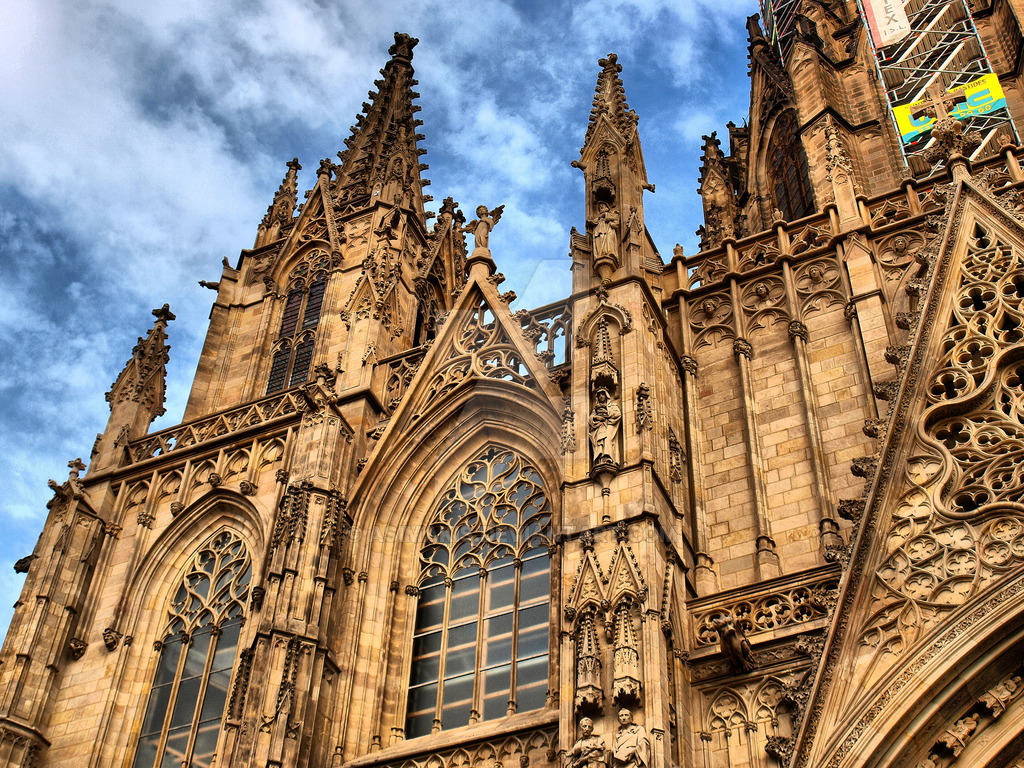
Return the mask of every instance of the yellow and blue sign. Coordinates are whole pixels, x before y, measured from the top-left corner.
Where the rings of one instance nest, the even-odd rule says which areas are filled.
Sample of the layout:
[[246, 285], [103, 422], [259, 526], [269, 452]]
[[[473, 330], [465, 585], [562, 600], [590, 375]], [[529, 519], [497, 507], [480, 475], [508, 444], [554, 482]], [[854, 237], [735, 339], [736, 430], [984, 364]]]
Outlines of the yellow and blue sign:
[[[946, 94], [944, 100], [947, 114], [959, 120], [965, 120], [973, 116], [985, 115], [1006, 107], [1005, 95], [995, 74], [987, 74], [964, 85], [950, 89]], [[932, 102], [931, 98], [909, 104], [896, 106], [892, 109], [904, 144], [910, 144], [932, 129], [936, 120], [925, 113]]]

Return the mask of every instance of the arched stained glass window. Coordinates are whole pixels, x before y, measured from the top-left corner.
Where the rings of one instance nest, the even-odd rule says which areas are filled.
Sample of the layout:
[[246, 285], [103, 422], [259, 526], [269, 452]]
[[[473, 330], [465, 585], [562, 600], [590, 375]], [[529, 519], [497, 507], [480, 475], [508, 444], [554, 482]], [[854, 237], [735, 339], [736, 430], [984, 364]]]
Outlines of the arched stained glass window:
[[283, 311], [280, 329], [273, 348], [271, 368], [266, 393], [270, 394], [303, 383], [308, 379], [315, 342], [315, 333], [319, 323], [327, 282], [326, 268], [330, 263], [320, 259], [309, 263], [305, 262], [295, 269], [290, 278], [290, 288]]
[[548, 684], [551, 512], [539, 473], [513, 451], [491, 447], [464, 468], [437, 503], [421, 554], [421, 568], [406, 726], [407, 739], [544, 706]]
[[212, 764], [227, 700], [228, 687], [235, 659], [252, 570], [249, 556], [243, 541], [231, 531], [222, 531], [205, 543], [192, 558], [168, 607], [168, 622], [159, 646], [160, 655], [133, 768], [207, 767]]
[[814, 206], [807, 162], [793, 112], [788, 110], [778, 120], [774, 128], [770, 144], [768, 173], [775, 204], [786, 220], [793, 220], [814, 213]]

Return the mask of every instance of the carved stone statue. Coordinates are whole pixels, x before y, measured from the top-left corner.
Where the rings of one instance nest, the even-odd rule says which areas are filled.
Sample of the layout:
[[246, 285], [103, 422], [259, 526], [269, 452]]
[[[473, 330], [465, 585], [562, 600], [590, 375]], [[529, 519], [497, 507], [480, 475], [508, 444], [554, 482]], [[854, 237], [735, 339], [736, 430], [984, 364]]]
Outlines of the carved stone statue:
[[585, 717], [579, 721], [581, 736], [575, 743], [565, 758], [565, 768], [606, 768], [607, 763], [605, 745], [601, 738], [593, 734], [594, 724], [591, 718]]
[[467, 224], [461, 231], [465, 233], [472, 233], [474, 237], [474, 248], [471, 256], [478, 255], [489, 255], [489, 233], [499, 221], [504, 209], [504, 204], [490, 211], [483, 205], [479, 205], [476, 210], [477, 218]]
[[618, 436], [619, 424], [621, 420], [621, 410], [611, 399], [608, 390], [600, 387], [595, 394], [595, 404], [589, 417], [588, 426], [588, 432], [593, 451], [593, 458], [595, 465], [603, 459], [617, 465], [620, 459], [619, 454]]
[[646, 730], [633, 722], [632, 713], [627, 709], [623, 709], [618, 712], [619, 727], [616, 735], [613, 756], [613, 768], [649, 768], [651, 761], [651, 751], [649, 739]]
[[619, 223], [619, 218], [606, 202], [601, 202], [598, 206], [598, 213], [594, 221], [593, 240], [593, 250], [595, 260], [605, 257], [606, 258], [617, 259], [616, 238], [616, 233]]
[[731, 617], [724, 617], [714, 620], [714, 626], [719, 636], [722, 651], [736, 672], [745, 672], [754, 669], [756, 665], [753, 659], [751, 646], [745, 635], [741, 626]]

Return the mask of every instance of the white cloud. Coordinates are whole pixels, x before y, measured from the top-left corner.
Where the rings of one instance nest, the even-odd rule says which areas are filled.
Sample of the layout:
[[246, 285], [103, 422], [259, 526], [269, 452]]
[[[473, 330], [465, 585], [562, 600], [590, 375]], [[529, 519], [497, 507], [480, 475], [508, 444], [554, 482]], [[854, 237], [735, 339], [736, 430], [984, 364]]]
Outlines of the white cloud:
[[[467, 211], [480, 202], [508, 206], [491, 243], [521, 307], [548, 303], [568, 292], [568, 227], [583, 227], [581, 183], [569, 165], [582, 143], [600, 55], [618, 51], [630, 103], [641, 115], [645, 152], [660, 193], [647, 208], [652, 230], [674, 239], [697, 226], [692, 205], [696, 160], [671, 143], [714, 128], [719, 112], [665, 104], [683, 98], [685, 84], [713, 74], [705, 48], [746, 39], [741, 20], [755, 5], [737, 0], [590, 2], [553, 1], [529, 17], [508, 3], [452, 2], [427, 6], [412, 0], [393, 0], [369, 14], [361, 2], [319, 3], [308, 0], [179, 0], [74, 2], [70, 0], [7, 0], [0, 8], [0, 266], [6, 279], [0, 283], [0, 379], [4, 502], [0, 517], [27, 521], [9, 541], [0, 543], [0, 558], [16, 559], [30, 550], [48, 498], [46, 477], [64, 478], [66, 460], [87, 453], [108, 412], [102, 397], [139, 336], [151, 325], [150, 309], [168, 301], [179, 318], [170, 328], [169, 422], [180, 418], [213, 297], [194, 281], [218, 279], [221, 259], [248, 247], [288, 159], [297, 154], [307, 169], [300, 180], [309, 185], [318, 157], [334, 155], [385, 61], [392, 31], [404, 31], [422, 39], [415, 58], [434, 197], [455, 196]], [[0, 572], [0, 591], [19, 584]]]

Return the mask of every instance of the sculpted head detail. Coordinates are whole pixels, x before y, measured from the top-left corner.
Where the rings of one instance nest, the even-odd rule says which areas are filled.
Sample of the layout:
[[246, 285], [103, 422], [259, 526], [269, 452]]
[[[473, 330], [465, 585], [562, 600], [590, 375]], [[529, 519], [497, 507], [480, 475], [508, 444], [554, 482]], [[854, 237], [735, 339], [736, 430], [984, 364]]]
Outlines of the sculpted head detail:
[[617, 717], [620, 724], [624, 726], [632, 723], [632, 715], [629, 709], [622, 708], [618, 713]]
[[594, 729], [594, 724], [592, 719], [588, 717], [584, 717], [579, 722], [580, 731], [585, 738], [591, 735]]

